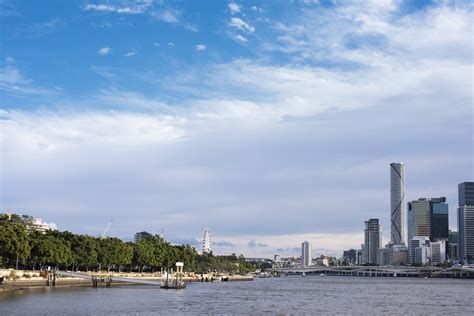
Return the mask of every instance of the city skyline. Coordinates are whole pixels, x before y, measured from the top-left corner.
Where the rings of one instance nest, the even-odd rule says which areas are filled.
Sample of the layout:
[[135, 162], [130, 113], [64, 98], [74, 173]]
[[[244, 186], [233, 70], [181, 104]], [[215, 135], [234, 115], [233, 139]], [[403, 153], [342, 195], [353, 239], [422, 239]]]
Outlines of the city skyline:
[[472, 107], [472, 5], [468, 0], [446, 3], [426, 1], [329, 2], [220, 2], [188, 3], [153, 1], [68, 1], [58, 5], [4, 0], [0, 2], [0, 12], [4, 27], [0, 65], [1, 182], [0, 187], [0, 210], [32, 215], [57, 224], [59, 229], [99, 236], [113, 217], [108, 234], [132, 241], [135, 232], [163, 233], [170, 242], [202, 245], [202, 229], [210, 227], [215, 252], [271, 257], [274, 253], [299, 255], [303, 239], [313, 243], [313, 253], [338, 254], [349, 248], [358, 249], [364, 239], [363, 220], [380, 218], [384, 244], [391, 239], [389, 162], [405, 162], [405, 203], [420, 198], [446, 197], [449, 208], [449, 227], [457, 231], [457, 184], [473, 180]]

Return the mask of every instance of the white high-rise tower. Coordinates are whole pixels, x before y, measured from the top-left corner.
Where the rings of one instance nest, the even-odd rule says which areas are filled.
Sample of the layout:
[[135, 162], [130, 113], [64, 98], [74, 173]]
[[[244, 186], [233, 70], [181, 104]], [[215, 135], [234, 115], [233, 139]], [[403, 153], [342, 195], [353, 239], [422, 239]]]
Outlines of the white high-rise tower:
[[390, 163], [390, 182], [391, 204], [391, 242], [397, 245], [406, 244], [407, 238], [406, 220], [405, 195], [405, 167], [404, 163]]
[[312, 260], [311, 247], [311, 243], [308, 241], [304, 241], [302, 244], [302, 265], [305, 267], [307, 267], [311, 266]]

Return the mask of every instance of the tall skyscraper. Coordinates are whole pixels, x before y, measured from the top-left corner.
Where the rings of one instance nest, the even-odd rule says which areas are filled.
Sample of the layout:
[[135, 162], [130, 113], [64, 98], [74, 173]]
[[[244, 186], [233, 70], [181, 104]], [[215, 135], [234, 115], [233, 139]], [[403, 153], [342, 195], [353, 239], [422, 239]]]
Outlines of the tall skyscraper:
[[467, 260], [470, 262], [474, 260], [474, 205], [465, 205], [458, 208], [458, 216], [459, 238], [459, 247], [458, 245], [459, 258], [463, 261]]
[[449, 210], [448, 205], [445, 197], [438, 198], [430, 198], [430, 237], [431, 241], [439, 241], [443, 240], [447, 242], [449, 237]]
[[304, 241], [302, 244], [302, 263], [304, 267], [308, 267], [311, 266], [312, 261], [311, 248], [311, 243], [308, 241]]
[[449, 230], [448, 247], [448, 254], [450, 259], [454, 259], [459, 257], [458, 247], [459, 239], [459, 235], [457, 231], [453, 231]]
[[375, 264], [379, 263], [377, 259], [379, 250], [382, 244], [382, 237], [381, 226], [378, 219], [370, 219], [367, 221], [365, 221], [365, 227], [364, 256], [365, 256], [364, 261], [366, 263]]
[[423, 198], [414, 201], [408, 202], [408, 209], [407, 213], [408, 221], [408, 240], [410, 240], [414, 237], [424, 236], [429, 237], [432, 241], [447, 240], [449, 231], [448, 206], [445, 196], [438, 198], [433, 198], [429, 199]]
[[474, 260], [474, 182], [465, 182], [459, 184], [458, 188], [459, 198], [458, 218], [459, 240], [458, 250], [460, 260], [464, 262], [467, 260], [470, 261]]
[[401, 244], [406, 243], [407, 238], [406, 233], [406, 217], [404, 197], [405, 197], [405, 167], [404, 163], [390, 163], [390, 177], [391, 211], [391, 240], [393, 244]]
[[430, 237], [430, 201], [425, 198], [421, 198], [414, 201], [408, 202], [408, 210], [407, 214], [408, 220], [408, 240], [411, 241], [415, 237]]
[[463, 182], [458, 185], [458, 188], [459, 206], [470, 205], [474, 205], [474, 182]]

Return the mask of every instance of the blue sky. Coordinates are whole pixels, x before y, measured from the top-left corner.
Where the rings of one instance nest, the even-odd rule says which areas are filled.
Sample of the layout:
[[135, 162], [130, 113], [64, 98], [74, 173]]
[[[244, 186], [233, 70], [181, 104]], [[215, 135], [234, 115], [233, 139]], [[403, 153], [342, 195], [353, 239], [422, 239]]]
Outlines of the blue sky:
[[66, 230], [99, 235], [111, 217], [115, 220], [109, 234], [127, 239], [137, 231], [162, 232], [173, 242], [197, 242], [205, 226], [210, 226], [219, 253], [234, 252], [250, 255], [294, 254], [302, 240], [312, 240], [315, 253], [339, 253], [342, 249], [359, 246], [362, 241], [363, 221], [374, 216], [382, 220], [385, 243], [389, 237], [389, 162], [404, 161], [407, 165], [407, 201], [421, 197], [447, 196], [450, 207], [450, 226], [456, 228], [457, 183], [473, 179], [472, 52], [472, 5], [467, 1], [177, 1], [129, 0], [107, 1], [19, 1], [0, 0], [1, 38], [0, 52], [1, 208], [42, 217]]

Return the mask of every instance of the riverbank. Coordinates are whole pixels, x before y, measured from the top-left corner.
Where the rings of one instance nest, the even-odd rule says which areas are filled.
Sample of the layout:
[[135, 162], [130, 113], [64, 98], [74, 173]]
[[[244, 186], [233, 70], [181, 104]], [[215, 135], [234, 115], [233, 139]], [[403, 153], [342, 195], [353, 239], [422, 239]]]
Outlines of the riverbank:
[[[11, 291], [29, 288], [48, 287], [48, 273], [45, 271], [33, 271], [23, 270], [5, 269], [0, 271], [0, 276], [3, 280], [0, 285], [0, 294]], [[231, 282], [242, 281], [251, 281], [254, 279], [253, 275], [232, 275], [220, 273], [196, 274], [188, 271], [183, 277], [183, 281], [187, 283], [196, 282], [212, 282], [227, 281]], [[161, 281], [161, 273], [127, 273], [91, 272], [78, 272], [86, 276], [91, 276], [126, 278], [159, 282]], [[57, 276], [55, 286], [60, 287], [87, 286], [92, 286], [92, 281], [80, 278]], [[113, 281], [112, 284], [129, 285], [134, 285], [132, 283], [117, 281]]]

